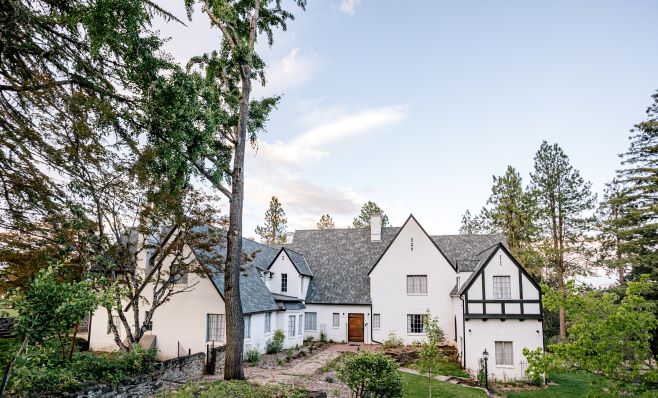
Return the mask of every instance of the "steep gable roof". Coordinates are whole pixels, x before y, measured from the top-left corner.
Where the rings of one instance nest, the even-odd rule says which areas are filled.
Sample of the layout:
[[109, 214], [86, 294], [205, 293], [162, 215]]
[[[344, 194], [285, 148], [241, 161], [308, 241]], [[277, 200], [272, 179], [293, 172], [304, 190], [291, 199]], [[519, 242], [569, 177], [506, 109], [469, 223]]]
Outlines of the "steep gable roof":
[[272, 259], [270, 263], [266, 268], [268, 270], [272, 267], [282, 251], [285, 252], [288, 257], [300, 275], [313, 277], [313, 274], [303, 254], [297, 252], [289, 248], [282, 247]]

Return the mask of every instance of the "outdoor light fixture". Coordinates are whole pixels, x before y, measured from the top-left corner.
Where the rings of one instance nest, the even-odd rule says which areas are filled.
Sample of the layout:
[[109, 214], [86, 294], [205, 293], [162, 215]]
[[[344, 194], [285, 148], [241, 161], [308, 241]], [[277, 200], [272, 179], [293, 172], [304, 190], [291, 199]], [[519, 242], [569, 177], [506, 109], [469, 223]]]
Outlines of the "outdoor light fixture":
[[484, 360], [485, 374], [485, 387], [488, 391], [488, 362], [489, 354], [487, 350], [486, 351], [486, 347], [482, 354]]

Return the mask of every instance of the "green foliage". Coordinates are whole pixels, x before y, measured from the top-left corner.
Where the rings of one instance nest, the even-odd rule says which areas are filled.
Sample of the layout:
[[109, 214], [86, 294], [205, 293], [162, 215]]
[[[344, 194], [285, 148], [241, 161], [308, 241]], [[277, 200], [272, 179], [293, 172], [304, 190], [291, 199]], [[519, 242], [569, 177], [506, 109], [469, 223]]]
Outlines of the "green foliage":
[[602, 378], [599, 376], [579, 372], [581, 373], [563, 373], [549, 376], [553, 384], [544, 389], [518, 392], [512, 392], [508, 394], [508, 398], [583, 398], [602, 397], [602, 389], [599, 385]]
[[266, 346], [266, 351], [268, 354], [277, 353], [281, 352], [285, 339], [285, 335], [283, 331], [278, 328], [274, 333], [273, 337], [267, 341]]
[[156, 351], [144, 351], [139, 347], [132, 351], [126, 352], [107, 353], [75, 352], [70, 361], [62, 359], [56, 343], [52, 341], [47, 341], [42, 345], [29, 349], [17, 359], [13, 376], [10, 385], [10, 389], [19, 396], [25, 396], [47, 392], [51, 395], [76, 390], [88, 384], [99, 382], [107, 382], [114, 385], [132, 376], [150, 373], [154, 370]]
[[267, 384], [267, 385], [254, 384], [246, 381], [234, 381], [222, 381], [198, 383], [190, 383], [174, 391], [165, 391], [155, 396], [158, 398], [259, 398], [306, 398], [309, 391], [288, 385]]
[[523, 356], [525, 356], [528, 364], [524, 374], [536, 385], [544, 385], [546, 376], [556, 370], [555, 357], [549, 354], [545, 354], [543, 349], [540, 346], [533, 350], [524, 347], [522, 351]]
[[334, 221], [333, 221], [332, 217], [328, 214], [323, 214], [317, 224], [317, 228], [320, 230], [329, 229], [334, 229], [335, 227]]
[[466, 212], [462, 215], [461, 224], [459, 230], [459, 235], [470, 235], [482, 233], [486, 231], [485, 221], [481, 215], [471, 215], [470, 211], [466, 209]]
[[265, 214], [265, 226], [257, 226], [255, 232], [261, 237], [263, 241], [269, 244], [278, 244], [285, 243], [286, 237], [287, 218], [285, 216], [285, 212], [279, 200], [276, 196], [272, 196], [269, 207]]
[[320, 342], [325, 342], [327, 341], [327, 337], [326, 332], [322, 331], [320, 333]]
[[353, 228], [365, 228], [370, 226], [370, 219], [372, 215], [380, 215], [382, 222], [382, 227], [389, 226], [389, 220], [387, 216], [379, 206], [375, 202], [369, 201], [362, 206], [359, 214], [354, 218], [353, 223]]
[[[486, 398], [487, 394], [482, 390], [462, 385], [454, 384], [432, 380], [431, 385], [432, 390], [437, 397], [481, 398]], [[407, 373], [401, 373], [404, 385], [404, 398], [427, 398], [428, 394], [425, 377]]]
[[424, 327], [426, 335], [426, 339], [422, 343], [419, 353], [417, 364], [420, 371], [426, 373], [428, 377], [429, 391], [430, 398], [432, 394], [431, 383], [434, 374], [435, 376], [445, 359], [442, 352], [440, 351], [439, 346], [444, 341], [444, 333], [439, 324], [438, 317], [432, 317], [428, 309], [424, 318]]
[[260, 362], [261, 358], [261, 354], [259, 350], [255, 348], [246, 351], [245, 354], [245, 358], [246, 362], [253, 366], [257, 365]]
[[399, 337], [393, 332], [390, 332], [386, 340], [382, 343], [383, 348], [388, 349], [397, 348], [403, 346], [403, 340]]
[[[564, 294], [544, 286], [544, 300], [546, 307], [553, 310], [563, 306], [567, 312], [569, 339], [563, 342], [549, 346], [549, 351], [561, 365], [600, 374], [611, 380], [615, 380], [620, 387], [637, 379], [646, 385], [650, 385], [658, 379], [655, 370], [647, 369], [645, 364], [652, 359], [650, 345], [653, 331], [658, 323], [654, 314], [655, 304], [647, 300], [644, 295], [655, 288], [655, 282], [650, 281], [645, 274], [636, 282], [628, 282], [625, 294], [621, 300], [616, 294], [580, 289], [571, 282], [567, 284]], [[544, 357], [541, 361], [550, 361]]]
[[402, 397], [404, 392], [402, 380], [399, 372], [397, 363], [391, 358], [381, 353], [371, 353], [363, 351], [354, 355], [345, 358], [343, 366], [338, 373], [339, 378], [343, 381], [357, 398], [378, 397], [386, 397], [391, 398], [398, 397]]

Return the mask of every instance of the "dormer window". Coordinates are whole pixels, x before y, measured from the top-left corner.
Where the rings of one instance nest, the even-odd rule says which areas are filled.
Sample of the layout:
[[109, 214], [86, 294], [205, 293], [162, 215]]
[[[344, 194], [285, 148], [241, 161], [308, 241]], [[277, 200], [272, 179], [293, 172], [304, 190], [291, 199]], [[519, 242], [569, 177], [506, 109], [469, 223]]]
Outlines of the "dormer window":
[[281, 292], [287, 292], [288, 284], [288, 280], [287, 275], [288, 274], [285, 273], [281, 274]]
[[511, 299], [511, 280], [510, 276], [493, 276], [493, 299]]

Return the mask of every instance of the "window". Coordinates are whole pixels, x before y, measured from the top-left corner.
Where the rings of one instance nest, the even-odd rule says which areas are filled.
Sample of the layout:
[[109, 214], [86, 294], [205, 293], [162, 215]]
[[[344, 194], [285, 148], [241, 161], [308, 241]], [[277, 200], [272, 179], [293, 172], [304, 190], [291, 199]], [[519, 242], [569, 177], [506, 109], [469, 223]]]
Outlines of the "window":
[[121, 333], [121, 321], [119, 316], [117, 316], [115, 315], [111, 317], [111, 322], [108, 319], [107, 330], [107, 334], [111, 334], [112, 332], [110, 323], [112, 323], [114, 324], [117, 329], [118, 332]]
[[303, 332], [303, 315], [299, 315], [298, 329], [298, 333], [300, 336]]
[[295, 336], [296, 328], [296, 323], [295, 325], [296, 320], [296, 316], [295, 315], [291, 315], [289, 316], [288, 333], [288, 337], [293, 337]]
[[244, 319], [244, 337], [246, 338], [250, 338], [251, 332], [251, 315], [245, 315], [243, 319]]
[[339, 327], [340, 325], [340, 314], [338, 313], [333, 313], [333, 327]]
[[422, 314], [407, 314], [407, 333], [424, 333], [424, 322], [426, 315]]
[[188, 282], [188, 274], [182, 270], [178, 271], [174, 265], [172, 265], [170, 275], [171, 280], [175, 282], [175, 284], [187, 284]]
[[510, 276], [493, 276], [493, 299], [511, 299], [511, 285]]
[[317, 313], [315, 312], [306, 312], [305, 323], [305, 330], [309, 331], [313, 330], [311, 331], [317, 330]]
[[[153, 319], [151, 318], [149, 322], [146, 325], [145, 330], [150, 331], [154, 330], [153, 329]], [[146, 311], [145, 314], [145, 321], [148, 316], [149, 318], [149, 312], [151, 311]]]
[[512, 342], [504, 341], [495, 341], [495, 355], [496, 365], [511, 366], [513, 365], [513, 349]]
[[146, 257], [145, 270], [145, 274], [148, 275], [151, 271], [152, 270], [151, 261], [152, 258], [155, 253], [155, 248], [150, 248], [146, 249]]
[[224, 342], [224, 314], [207, 314], [207, 341], [218, 342]]
[[379, 329], [381, 325], [381, 319], [380, 314], [373, 314], [372, 322], [373, 324], [373, 328], [375, 329]]
[[427, 275], [407, 275], [407, 294], [427, 294]]
[[266, 333], [270, 333], [271, 331], [271, 317], [272, 313], [269, 312], [265, 314], [264, 328], [264, 332]]
[[287, 274], [283, 273], [282, 275], [281, 273], [281, 292], [287, 292], [288, 282]]

